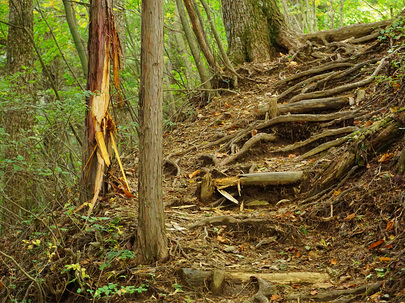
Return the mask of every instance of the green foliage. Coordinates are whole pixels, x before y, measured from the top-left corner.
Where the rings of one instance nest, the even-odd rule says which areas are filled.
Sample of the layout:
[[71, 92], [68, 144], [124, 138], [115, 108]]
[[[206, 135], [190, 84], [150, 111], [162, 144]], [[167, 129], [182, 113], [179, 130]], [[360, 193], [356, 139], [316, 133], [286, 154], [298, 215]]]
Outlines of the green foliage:
[[402, 17], [397, 20], [396, 20], [388, 27], [380, 32], [382, 34], [377, 38], [381, 41], [398, 40], [400, 39], [400, 38], [405, 36], [404, 31], [404, 20]]
[[105, 259], [105, 263], [104, 263], [100, 266], [100, 270], [103, 270], [107, 268], [112, 266], [113, 261], [118, 260], [124, 260], [131, 259], [135, 258], [135, 254], [133, 251], [124, 249], [125, 250], [112, 249], [114, 250], [110, 250], [106, 255]]
[[118, 285], [113, 283], [109, 283], [108, 285], [105, 285], [99, 288], [94, 291], [89, 289], [87, 291], [93, 295], [94, 299], [106, 298], [111, 297], [114, 295], [118, 295], [121, 296], [126, 294], [130, 294], [146, 292], [148, 289], [148, 285], [142, 284], [142, 285], [138, 287], [132, 286], [122, 286], [118, 289]]

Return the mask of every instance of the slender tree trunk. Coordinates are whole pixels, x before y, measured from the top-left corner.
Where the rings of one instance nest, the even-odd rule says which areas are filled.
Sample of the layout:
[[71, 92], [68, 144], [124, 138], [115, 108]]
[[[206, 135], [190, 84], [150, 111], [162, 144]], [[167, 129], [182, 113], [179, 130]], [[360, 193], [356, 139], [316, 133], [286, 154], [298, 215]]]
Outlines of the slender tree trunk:
[[[223, 59], [226, 67], [236, 76], [236, 72], [227, 54], [226, 53], [221, 40], [217, 31], [214, 24], [214, 21], [211, 15], [210, 8], [206, 2], [205, 0], [200, 0], [205, 10], [208, 20], [210, 24], [211, 30], [213, 34], [217, 44], [218, 48]], [[237, 78], [238, 77], [234, 78], [234, 85], [236, 88], [237, 84]]]
[[8, 135], [8, 145], [5, 152], [5, 157], [11, 163], [6, 168], [4, 182], [4, 194], [3, 205], [8, 212], [3, 212], [3, 221], [10, 224], [17, 222], [20, 209], [18, 205], [29, 209], [34, 200], [34, 182], [32, 177], [26, 172], [30, 157], [29, 146], [23, 146], [28, 143], [27, 140], [32, 134], [32, 127], [34, 123], [34, 107], [35, 99], [33, 95], [32, 75], [30, 70], [33, 65], [34, 53], [30, 39], [33, 35], [33, 4], [32, 0], [9, 0], [9, 24], [7, 51], [7, 73], [14, 78], [9, 91], [15, 93], [15, 101], [12, 108], [7, 113], [5, 127], [5, 131]]
[[82, 69], [83, 72], [85, 77], [87, 77], [88, 71], [88, 59], [85, 48], [82, 42], [82, 40], [78, 31], [77, 26], [75, 19], [75, 15], [71, 5], [70, 0], [63, 0], [63, 2], [65, 10], [66, 18], [69, 28], [71, 34], [74, 42], [75, 46], [77, 52], [81, 63]]
[[162, 261], [168, 259], [168, 246], [165, 231], [165, 223], [162, 197], [163, 159], [162, 122], [163, 84], [163, 0], [142, 0], [141, 50], [141, 75], [139, 117], [140, 126], [139, 137], [140, 154], [139, 169], [139, 210], [137, 240], [140, 262], [149, 264], [158, 261]]
[[118, 34], [120, 40], [121, 50], [121, 56], [122, 66], [125, 67], [126, 57], [126, 39], [125, 22], [125, 18], [124, 1], [122, 0], [114, 0], [113, 2], [115, 14], [115, 21]]
[[332, 30], [334, 27], [334, 18], [335, 12], [333, 4], [333, 0], [329, 0], [329, 8], [330, 24]]
[[340, 0], [340, 16], [339, 23], [339, 27], [343, 27], [343, 12], [344, 4], [344, 0]]
[[315, 0], [312, 0], [312, 14], [314, 25], [314, 32], [315, 32], [319, 31], [318, 26], [316, 12], [316, 4]]
[[193, 77], [192, 70], [193, 70], [191, 60], [190, 62], [189, 53], [185, 43], [184, 37], [181, 33], [181, 22], [176, 4], [175, 9], [175, 13], [173, 26], [174, 28], [174, 34], [177, 45], [178, 50], [184, 64], [184, 73], [186, 80], [186, 88], [190, 88], [194, 82], [195, 81]]
[[202, 60], [200, 53], [200, 50], [188, 22], [187, 15], [185, 10], [184, 5], [182, 0], [176, 0], [176, 4], [185, 35], [195, 62], [199, 75], [205, 89], [211, 89], [210, 75]]
[[212, 69], [213, 70], [218, 70], [217, 65], [215, 61], [215, 59], [209, 47], [201, 24], [200, 23], [194, 7], [191, 2], [191, 0], [184, 0], [184, 3], [191, 21], [192, 27], [194, 32], [196, 36], [202, 51], [208, 63]]

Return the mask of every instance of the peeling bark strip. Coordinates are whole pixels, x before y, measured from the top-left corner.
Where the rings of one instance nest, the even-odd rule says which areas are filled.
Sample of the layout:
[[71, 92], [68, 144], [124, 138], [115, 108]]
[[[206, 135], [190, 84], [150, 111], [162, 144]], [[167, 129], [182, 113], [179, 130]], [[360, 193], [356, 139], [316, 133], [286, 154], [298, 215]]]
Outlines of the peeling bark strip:
[[[118, 35], [116, 31], [112, 9], [111, 0], [92, 0], [90, 4], [90, 23], [88, 49], [89, 57], [89, 67], [87, 88], [91, 93], [87, 100], [87, 104], [85, 141], [83, 148], [82, 197], [82, 202], [87, 201], [92, 197], [91, 205], [89, 211], [89, 215], [93, 207], [102, 188], [105, 165], [110, 166], [110, 140], [116, 131], [115, 125], [108, 111], [110, 100], [110, 73], [112, 65], [114, 78], [113, 82], [120, 96], [119, 70], [121, 66], [121, 50]], [[121, 102], [123, 97], [119, 97]]]

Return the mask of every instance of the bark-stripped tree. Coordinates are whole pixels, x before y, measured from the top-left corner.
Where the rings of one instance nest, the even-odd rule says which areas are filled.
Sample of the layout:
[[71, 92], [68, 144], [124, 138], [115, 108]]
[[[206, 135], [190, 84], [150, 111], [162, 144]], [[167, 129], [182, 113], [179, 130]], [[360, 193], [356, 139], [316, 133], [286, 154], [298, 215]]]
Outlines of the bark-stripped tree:
[[139, 208], [137, 242], [138, 255], [141, 263], [151, 263], [158, 260], [162, 261], [168, 258], [167, 240], [165, 230], [162, 191], [163, 169], [163, 141], [162, 136], [163, 125], [162, 121], [163, 105], [163, 69], [164, 65], [163, 58], [163, 0], [142, 0], [141, 50], [141, 72], [139, 118], [140, 127], [139, 132], [140, 157], [139, 164]]
[[116, 129], [108, 110], [110, 102], [110, 70], [112, 65], [114, 78], [113, 83], [118, 92], [120, 91], [119, 75], [120, 63], [120, 48], [118, 35], [115, 26], [112, 10], [111, 0], [91, 0], [90, 5], [90, 23], [88, 49], [89, 57], [89, 62], [87, 88], [91, 93], [87, 100], [87, 106], [85, 136], [83, 147], [82, 168], [82, 183], [81, 200], [86, 201], [91, 200], [90, 213], [103, 187], [103, 179], [105, 168], [110, 165], [110, 152], [111, 148], [107, 147], [111, 144], [117, 156], [118, 154], [115, 143], [114, 136]]
[[33, 4], [32, 0], [9, 0], [9, 28], [7, 42], [7, 71], [9, 75], [13, 75], [13, 80], [10, 91], [13, 91], [17, 96], [16, 100], [24, 100], [27, 104], [16, 102], [13, 109], [7, 111], [7, 116], [5, 126], [5, 131], [8, 135], [8, 141], [9, 145], [6, 150], [6, 158], [11, 162], [5, 173], [4, 188], [3, 220], [8, 223], [12, 223], [19, 219], [17, 215], [21, 209], [17, 206], [30, 207], [34, 193], [30, 192], [33, 188], [33, 182], [29, 175], [22, 170], [16, 169], [20, 165], [16, 160], [20, 159], [24, 161], [29, 161], [29, 154], [26, 147], [21, 146], [21, 143], [32, 134], [31, 129], [34, 122], [33, 107], [31, 106], [34, 102], [33, 94], [32, 75], [29, 68], [33, 66], [34, 52], [31, 41], [33, 34]]
[[236, 63], [262, 61], [268, 60], [275, 57], [279, 52], [294, 49], [300, 45], [299, 36], [289, 29], [279, 9], [275, 0], [265, 0], [261, 1], [253, 0], [222, 0], [223, 17], [228, 43], [228, 50], [231, 60]]

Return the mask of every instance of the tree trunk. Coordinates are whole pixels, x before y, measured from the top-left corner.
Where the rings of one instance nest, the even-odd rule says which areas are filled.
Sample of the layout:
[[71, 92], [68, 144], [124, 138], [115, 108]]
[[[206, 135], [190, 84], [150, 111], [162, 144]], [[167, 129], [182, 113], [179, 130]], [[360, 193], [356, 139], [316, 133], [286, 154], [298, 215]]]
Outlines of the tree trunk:
[[168, 256], [168, 246], [165, 231], [162, 195], [163, 161], [162, 116], [163, 88], [163, 0], [143, 0], [142, 5], [141, 48], [141, 74], [139, 116], [140, 129], [139, 136], [140, 155], [139, 168], [139, 208], [137, 242], [137, 248], [139, 252], [139, 262], [144, 263], [167, 260]]
[[202, 60], [200, 53], [200, 50], [194, 36], [193, 35], [190, 27], [188, 21], [183, 1], [181, 0], [176, 0], [176, 4], [185, 35], [191, 51], [193, 57], [196, 64], [199, 75], [205, 89], [211, 89], [210, 75]]
[[195, 79], [194, 79], [192, 71], [193, 71], [192, 64], [190, 60], [190, 53], [186, 47], [185, 41], [184, 39], [184, 35], [181, 34], [182, 30], [181, 29], [181, 22], [178, 11], [177, 4], [175, 7], [174, 23], [173, 24], [175, 40], [176, 41], [178, 50], [184, 64], [184, 75], [186, 79], [186, 88], [190, 88], [194, 86]]
[[89, 213], [94, 205], [99, 194], [105, 191], [105, 186], [103, 183], [103, 178], [105, 167], [110, 165], [110, 155], [111, 149], [107, 148], [107, 144], [114, 133], [115, 127], [111, 117], [108, 112], [110, 97], [110, 75], [111, 65], [113, 66], [114, 84], [119, 96], [120, 88], [118, 73], [120, 66], [119, 38], [115, 28], [112, 6], [110, 0], [91, 0], [90, 5], [90, 22], [88, 47], [89, 59], [89, 70], [88, 75], [87, 88], [92, 94], [88, 97], [87, 102], [85, 137], [83, 144], [82, 164], [81, 197], [82, 202], [89, 201], [92, 197], [92, 201]]
[[88, 58], [86, 53], [85, 48], [82, 42], [82, 39], [79, 32], [78, 31], [74, 11], [71, 5], [70, 0], [63, 0], [64, 8], [65, 8], [66, 20], [68, 24], [70, 32], [72, 36], [75, 46], [77, 52], [81, 63], [82, 69], [83, 72], [85, 77], [87, 77], [88, 71]]
[[189, 16], [190, 18], [193, 30], [196, 36], [202, 51], [206, 59], [212, 70], [216, 70], [217, 69], [217, 65], [215, 61], [215, 59], [209, 47], [205, 34], [194, 7], [190, 0], [183, 0]]
[[266, 0], [262, 1], [250, 0], [222, 0], [223, 17], [228, 43], [228, 50], [231, 60], [236, 63], [265, 61], [277, 56], [280, 51], [284, 52], [291, 49], [295, 49], [300, 43], [298, 36], [289, 30], [275, 0]]
[[4, 183], [4, 194], [3, 205], [7, 212], [3, 212], [3, 221], [10, 224], [15, 223], [18, 219], [18, 213], [21, 209], [18, 206], [29, 208], [34, 200], [35, 193], [32, 192], [33, 188], [33, 181], [26, 170], [27, 163], [30, 161], [29, 145], [25, 146], [29, 137], [33, 135], [32, 128], [34, 121], [33, 105], [34, 103], [31, 68], [33, 65], [34, 54], [30, 37], [33, 37], [33, 4], [32, 0], [10, 1], [9, 4], [9, 24], [7, 51], [7, 71], [10, 76], [14, 76], [10, 86], [10, 92], [14, 92], [15, 100], [12, 109], [7, 111], [5, 127], [5, 131], [9, 136], [5, 153], [5, 157], [11, 163], [6, 167]]

